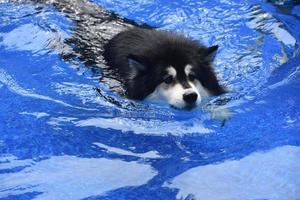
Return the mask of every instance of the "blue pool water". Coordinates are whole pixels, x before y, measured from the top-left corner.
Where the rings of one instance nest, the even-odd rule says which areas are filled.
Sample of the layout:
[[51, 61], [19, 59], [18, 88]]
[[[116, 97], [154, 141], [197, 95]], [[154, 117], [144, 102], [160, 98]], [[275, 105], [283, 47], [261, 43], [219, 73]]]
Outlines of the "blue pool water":
[[294, 1], [270, 1], [246, 0], [223, 1], [156, 0], [150, 1], [96, 0], [92, 2], [127, 18], [163, 29], [181, 32], [208, 45], [219, 44], [220, 48], [215, 61], [215, 68], [223, 84], [232, 90], [224, 97], [209, 99], [208, 104], [225, 104], [233, 115], [223, 123], [201, 108], [191, 112], [175, 110], [166, 106], [128, 100], [111, 91], [105, 83], [99, 81], [101, 74], [81, 62], [68, 62], [59, 56], [69, 48], [62, 45], [63, 41], [73, 36], [74, 23], [51, 6], [38, 7], [29, 3], [18, 4], [0, 0], [0, 199], [110, 199], [164, 199], [202, 199], [216, 200], [221, 199], [270, 199], [287, 200], [300, 199], [300, 6]]

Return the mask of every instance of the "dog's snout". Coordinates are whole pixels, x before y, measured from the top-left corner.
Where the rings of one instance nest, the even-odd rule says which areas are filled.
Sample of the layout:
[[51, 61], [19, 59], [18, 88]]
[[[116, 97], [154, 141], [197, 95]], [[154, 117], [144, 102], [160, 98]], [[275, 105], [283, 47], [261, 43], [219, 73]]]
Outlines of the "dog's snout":
[[194, 92], [190, 93], [187, 93], [183, 95], [183, 99], [186, 103], [190, 104], [194, 104], [196, 101], [198, 97], [198, 94]]

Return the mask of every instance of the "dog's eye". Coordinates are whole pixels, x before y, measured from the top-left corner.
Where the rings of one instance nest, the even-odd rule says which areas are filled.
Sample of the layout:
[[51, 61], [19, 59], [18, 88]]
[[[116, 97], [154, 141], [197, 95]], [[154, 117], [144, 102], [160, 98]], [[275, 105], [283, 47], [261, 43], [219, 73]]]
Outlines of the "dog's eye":
[[196, 75], [190, 74], [188, 77], [190, 81], [194, 81], [196, 77], [194, 76]]
[[165, 78], [164, 81], [166, 84], [171, 84], [173, 82], [174, 78], [171, 76], [169, 76]]

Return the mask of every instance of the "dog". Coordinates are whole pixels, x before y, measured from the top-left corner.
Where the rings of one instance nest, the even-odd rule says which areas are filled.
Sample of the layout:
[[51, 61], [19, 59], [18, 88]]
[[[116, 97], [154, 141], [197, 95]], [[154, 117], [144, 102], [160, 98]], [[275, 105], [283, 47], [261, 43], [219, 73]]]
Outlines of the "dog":
[[149, 29], [136, 27], [121, 32], [112, 38], [104, 47], [104, 57], [110, 67], [116, 69], [123, 81], [128, 98], [140, 100], [162, 101], [167, 103], [176, 108], [185, 109], [191, 109], [197, 106], [201, 103], [202, 98], [212, 95], [220, 95], [225, 93], [225, 90], [219, 83], [212, 67], [212, 61], [219, 46], [204, 47], [197, 42], [178, 34], [161, 30]]
[[[205, 47], [198, 42], [177, 33], [157, 29], [144, 24], [139, 24], [135, 22], [121, 17], [104, 9], [96, 4], [83, 0], [37, 0], [38, 3], [54, 6], [63, 13], [75, 23], [74, 33], [72, 38], [65, 41], [68, 46], [75, 47], [71, 53], [60, 51], [65, 59], [73, 57], [69, 55], [76, 52], [76, 56], [86, 65], [102, 67], [104, 77], [112, 77], [121, 82], [122, 90], [126, 97], [136, 100], [143, 100], [165, 102], [175, 108], [189, 110], [198, 106], [203, 98], [213, 95], [220, 95], [226, 92], [225, 88], [220, 85], [212, 66], [213, 60], [217, 50], [218, 46]], [[102, 66], [109, 66], [106, 68]]]

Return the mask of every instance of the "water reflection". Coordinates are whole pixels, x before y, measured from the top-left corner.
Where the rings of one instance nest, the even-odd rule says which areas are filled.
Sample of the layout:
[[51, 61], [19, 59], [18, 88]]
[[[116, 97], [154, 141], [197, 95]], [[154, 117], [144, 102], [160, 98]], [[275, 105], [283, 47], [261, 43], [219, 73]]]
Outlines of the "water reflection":
[[38, 162], [30, 159], [24, 160], [19, 160], [13, 156], [1, 157], [0, 163], [1, 161], [0, 171], [7, 171], [19, 168], [16, 172], [0, 174], [0, 197], [6, 197], [10, 195], [19, 195], [31, 192], [42, 193], [34, 199], [62, 199], [75, 200], [97, 195], [102, 195], [109, 191], [124, 187], [137, 186], [145, 184], [158, 173], [155, 170], [147, 164], [143, 164], [135, 161], [128, 162], [120, 160], [113, 160], [102, 158], [83, 158], [65, 155], [63, 156], [53, 156], [50, 158]]
[[86, 108], [74, 106], [64, 102], [60, 100], [54, 99], [50, 97], [44, 95], [36, 94], [36, 93], [32, 91], [22, 87], [14, 80], [12, 76], [7, 73], [4, 69], [0, 68], [0, 82], [4, 84], [8, 89], [16, 94], [23, 96], [32, 98], [37, 99], [49, 101], [68, 107], [72, 107], [77, 109], [90, 110], [95, 110], [93, 109]]
[[251, 20], [246, 24], [252, 29], [254, 29], [260, 32], [265, 34], [274, 36], [277, 40], [281, 42], [285, 45], [289, 45], [293, 48], [295, 47], [296, 43], [296, 39], [285, 29], [284, 28], [284, 24], [282, 23], [272, 16], [272, 14], [264, 12], [261, 8], [260, 6], [253, 6], [251, 14], [250, 12], [250, 16]]
[[201, 166], [190, 169], [176, 177], [171, 181], [163, 185], [167, 187], [179, 189], [177, 196], [178, 199], [211, 199], [215, 200], [242, 199], [275, 199], [282, 200], [295, 199], [299, 198], [300, 190], [300, 148], [293, 146], [282, 146], [268, 152], [254, 153], [246, 157], [239, 160], [231, 161], [229, 160], [219, 164]]

